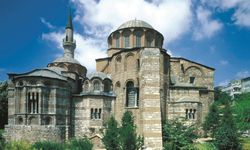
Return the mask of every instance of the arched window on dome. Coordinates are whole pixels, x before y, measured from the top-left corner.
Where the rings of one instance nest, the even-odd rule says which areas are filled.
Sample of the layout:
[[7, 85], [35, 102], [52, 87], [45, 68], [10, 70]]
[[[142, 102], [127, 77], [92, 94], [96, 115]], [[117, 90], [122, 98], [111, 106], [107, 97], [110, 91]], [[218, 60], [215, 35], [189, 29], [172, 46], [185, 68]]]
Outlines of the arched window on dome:
[[115, 42], [115, 48], [120, 48], [120, 36], [117, 32], [114, 36]]
[[156, 43], [155, 43], [157, 47], [161, 47], [162, 45], [162, 38], [159, 34], [156, 39]]
[[141, 47], [141, 42], [142, 32], [140, 31], [136, 31], [135, 34], [135, 46], [137, 47]]
[[153, 38], [154, 40], [153, 33], [151, 32], [147, 32], [145, 38], [146, 36], [146, 44], [145, 42], [146, 47], [153, 47]]
[[124, 48], [126, 48], [130, 47], [130, 32], [128, 31], [124, 31], [123, 35], [124, 39]]
[[138, 88], [136, 88], [134, 87], [134, 83], [132, 81], [128, 81], [126, 85], [126, 107], [137, 107], [138, 105], [138, 96], [139, 98]]

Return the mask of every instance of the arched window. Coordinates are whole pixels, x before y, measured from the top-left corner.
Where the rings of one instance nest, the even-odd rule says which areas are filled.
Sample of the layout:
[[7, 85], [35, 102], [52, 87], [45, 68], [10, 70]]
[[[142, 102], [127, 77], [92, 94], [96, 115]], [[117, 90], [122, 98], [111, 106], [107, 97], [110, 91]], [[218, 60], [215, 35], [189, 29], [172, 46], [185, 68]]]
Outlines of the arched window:
[[106, 92], [110, 92], [111, 90], [111, 84], [109, 80], [107, 79], [103, 81], [104, 86], [104, 90], [102, 91]]
[[153, 45], [153, 33], [149, 32], [147, 32], [146, 35], [146, 46], [148, 47], [152, 47]]
[[137, 107], [138, 105], [138, 100], [137, 102], [138, 98], [138, 89], [134, 87], [134, 83], [132, 81], [128, 81], [130, 82], [127, 82], [126, 87], [126, 106], [129, 107]]
[[115, 46], [116, 48], [120, 48], [120, 38], [119, 34], [115, 34], [114, 36], [115, 42]]
[[162, 39], [160, 35], [157, 36], [156, 45], [157, 47], [161, 47], [162, 45]]
[[129, 39], [130, 35], [130, 32], [126, 31], [125, 31], [123, 35], [124, 37], [124, 48], [126, 48], [130, 47], [130, 37]]
[[140, 31], [136, 31], [135, 33], [136, 39], [135, 43], [136, 45], [134, 46], [138, 47], [141, 47], [141, 40], [142, 32]]
[[120, 67], [121, 60], [121, 56], [119, 54], [116, 58], [115, 65], [115, 72], [119, 72], [119, 71], [121, 68], [120, 69], [121, 65]]
[[38, 107], [39, 109], [38, 104], [39, 98], [39, 94], [37, 91], [36, 93], [34, 92], [31, 93], [30, 91], [28, 94], [28, 113], [38, 113]]
[[94, 85], [93, 83], [94, 87], [94, 91], [100, 91], [100, 82], [98, 81], [94, 81]]

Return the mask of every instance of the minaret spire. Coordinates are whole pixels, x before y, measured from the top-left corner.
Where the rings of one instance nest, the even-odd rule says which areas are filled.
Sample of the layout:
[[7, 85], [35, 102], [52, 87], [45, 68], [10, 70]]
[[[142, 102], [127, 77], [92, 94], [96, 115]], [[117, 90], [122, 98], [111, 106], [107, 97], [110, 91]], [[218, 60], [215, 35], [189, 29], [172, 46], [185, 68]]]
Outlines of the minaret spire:
[[64, 53], [64, 57], [73, 58], [74, 58], [74, 51], [76, 47], [76, 45], [73, 35], [73, 26], [72, 19], [71, 8], [69, 11], [68, 20], [67, 24], [65, 28], [65, 38], [63, 40]]
[[73, 30], [72, 17], [72, 13], [70, 8], [69, 11], [68, 20], [67, 24], [66, 29], [68, 28]]

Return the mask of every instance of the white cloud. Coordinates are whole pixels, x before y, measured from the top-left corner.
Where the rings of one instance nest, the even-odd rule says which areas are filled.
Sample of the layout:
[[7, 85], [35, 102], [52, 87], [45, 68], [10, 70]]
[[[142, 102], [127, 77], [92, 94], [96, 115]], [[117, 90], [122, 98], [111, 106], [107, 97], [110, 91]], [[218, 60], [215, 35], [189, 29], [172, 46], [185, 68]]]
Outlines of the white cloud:
[[250, 71], [246, 70], [242, 71], [237, 72], [236, 77], [236, 78], [240, 78], [241, 80], [241, 78], [250, 77]]
[[221, 82], [217, 85], [221, 86], [225, 86], [228, 85], [230, 81], [229, 80], [225, 80]]
[[91, 0], [72, 0], [76, 7], [77, 15], [75, 19], [81, 23], [85, 28], [85, 32], [100, 38], [106, 38], [110, 32], [118, 28], [123, 22], [134, 19], [143, 20], [151, 24], [154, 28], [160, 32], [166, 37], [164, 41], [170, 42], [178, 38], [182, 35], [189, 31], [192, 20], [191, 1], [189, 0], [157, 0], [150, 2], [142, 0], [101, 0], [98, 2]]
[[234, 12], [231, 18], [233, 22], [237, 25], [250, 28], [250, 0], [208, 0], [202, 0], [203, 4], [207, 4], [209, 6], [216, 8], [218, 8], [223, 11], [227, 11], [230, 9], [234, 9]]
[[209, 10], [204, 8], [200, 6], [200, 7], [197, 8], [196, 12], [197, 24], [198, 24], [194, 29], [194, 38], [195, 40], [199, 40], [205, 38], [210, 38], [212, 36], [218, 31], [222, 28], [222, 23], [221, 23], [217, 20], [213, 20], [211, 16], [212, 16], [212, 14]]
[[54, 27], [50, 22], [46, 21], [46, 19], [42, 17], [40, 19], [42, 23], [48, 27], [50, 29], [55, 29], [55, 25]]
[[228, 65], [228, 61], [226, 60], [221, 60], [219, 61], [220, 65], [224, 66]]

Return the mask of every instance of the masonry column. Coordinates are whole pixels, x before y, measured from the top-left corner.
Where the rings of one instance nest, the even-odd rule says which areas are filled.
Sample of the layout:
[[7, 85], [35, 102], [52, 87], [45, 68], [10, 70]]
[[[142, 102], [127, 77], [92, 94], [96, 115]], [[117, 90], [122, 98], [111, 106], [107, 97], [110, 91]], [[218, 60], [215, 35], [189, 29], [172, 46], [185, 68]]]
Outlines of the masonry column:
[[143, 136], [144, 134], [144, 143], [146, 147], [147, 148], [155, 150], [161, 150], [163, 146], [162, 141], [162, 121], [161, 114], [160, 91], [160, 50], [157, 48], [146, 48], [141, 51], [140, 71], [140, 92], [141, 112], [142, 117], [141, 115], [142, 120], [141, 121], [142, 125], [141, 125]]

